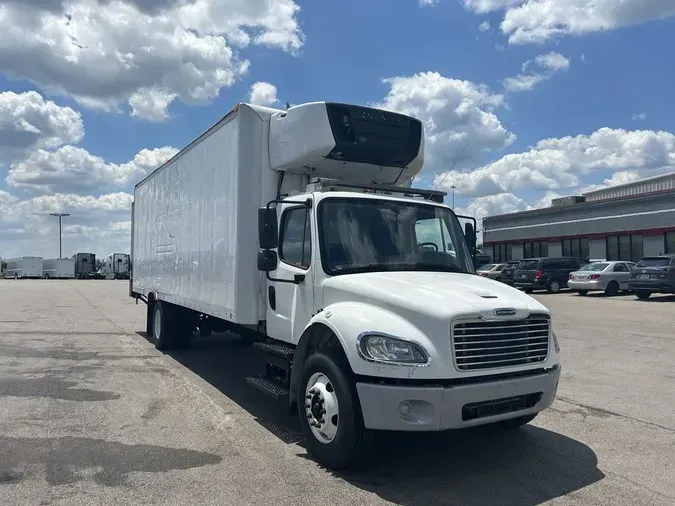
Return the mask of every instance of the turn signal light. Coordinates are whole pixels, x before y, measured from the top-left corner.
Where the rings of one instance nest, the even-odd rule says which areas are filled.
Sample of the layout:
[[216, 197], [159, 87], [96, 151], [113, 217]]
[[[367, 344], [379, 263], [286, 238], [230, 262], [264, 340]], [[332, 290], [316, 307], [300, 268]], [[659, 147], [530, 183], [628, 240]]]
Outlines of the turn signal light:
[[572, 280], [574, 279], [574, 276], [571, 272], [569, 275], [569, 278], [567, 279]]

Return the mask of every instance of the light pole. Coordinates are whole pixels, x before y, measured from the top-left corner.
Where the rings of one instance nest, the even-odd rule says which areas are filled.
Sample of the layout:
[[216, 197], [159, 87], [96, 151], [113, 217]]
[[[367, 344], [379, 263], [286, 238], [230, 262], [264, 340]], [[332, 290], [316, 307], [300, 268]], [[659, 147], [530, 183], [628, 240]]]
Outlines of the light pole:
[[59, 258], [62, 258], [62, 218], [66, 216], [70, 216], [70, 214], [68, 213], [50, 213], [51, 216], [55, 216], [58, 217], [59, 223]]
[[455, 193], [456, 187], [454, 184], [451, 186], [452, 194], [452, 209], [454, 212], [455, 206]]

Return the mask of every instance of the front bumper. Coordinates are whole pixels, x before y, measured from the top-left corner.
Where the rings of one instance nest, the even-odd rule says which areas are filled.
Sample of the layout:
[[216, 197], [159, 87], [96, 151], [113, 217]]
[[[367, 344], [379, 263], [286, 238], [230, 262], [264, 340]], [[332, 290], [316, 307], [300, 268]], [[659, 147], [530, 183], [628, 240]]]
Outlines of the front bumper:
[[436, 386], [423, 387], [388, 385], [361, 382], [356, 385], [366, 428], [376, 430], [409, 431], [440, 431], [475, 426], [539, 412], [553, 404], [562, 368], [558, 365], [549, 370], [536, 375], [503, 379], [494, 381], [460, 385], [450, 387]]
[[568, 288], [571, 290], [601, 290], [605, 291], [606, 287], [602, 281], [596, 280], [568, 280]]

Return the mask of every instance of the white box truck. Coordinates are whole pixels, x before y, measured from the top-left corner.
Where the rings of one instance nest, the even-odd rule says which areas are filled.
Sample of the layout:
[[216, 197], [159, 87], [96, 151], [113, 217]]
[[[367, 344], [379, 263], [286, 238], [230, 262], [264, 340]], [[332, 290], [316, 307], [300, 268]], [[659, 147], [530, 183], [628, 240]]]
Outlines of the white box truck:
[[75, 277], [75, 260], [71, 258], [51, 258], [43, 260], [42, 274], [45, 279], [71, 279]]
[[114, 253], [105, 257], [102, 268], [100, 269], [100, 273], [107, 279], [130, 279], [130, 255], [123, 253]]
[[43, 257], [34, 257], [26, 256], [24, 257], [12, 258], [7, 260], [7, 267], [4, 274], [5, 278], [12, 278], [16, 279], [23, 278], [42, 278], [43, 274]]
[[331, 468], [346, 467], [367, 453], [376, 431], [439, 431], [488, 424], [516, 427], [527, 423], [554, 401], [560, 376], [559, 349], [548, 309], [528, 295], [502, 283], [475, 275], [474, 262], [476, 237], [475, 220], [469, 219], [464, 228], [440, 192], [409, 187], [423, 164], [424, 136], [420, 121], [403, 115], [347, 104], [316, 102], [279, 110], [242, 103], [194, 141], [135, 186], [132, 219], [130, 296], [147, 303], [147, 332], [159, 350], [186, 345], [196, 328], [203, 332], [233, 330], [264, 352], [265, 375], [246, 378], [249, 384], [296, 409], [311, 452], [320, 463]]

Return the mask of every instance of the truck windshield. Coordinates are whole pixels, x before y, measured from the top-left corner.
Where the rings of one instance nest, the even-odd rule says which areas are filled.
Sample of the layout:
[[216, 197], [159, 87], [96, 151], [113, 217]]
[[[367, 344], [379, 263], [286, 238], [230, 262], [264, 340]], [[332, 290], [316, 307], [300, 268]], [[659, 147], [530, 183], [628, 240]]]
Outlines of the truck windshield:
[[457, 218], [449, 209], [428, 204], [364, 198], [329, 197], [320, 202], [318, 210], [318, 222], [321, 258], [324, 271], [330, 275], [384, 271], [428, 271], [474, 273], [473, 263]]

